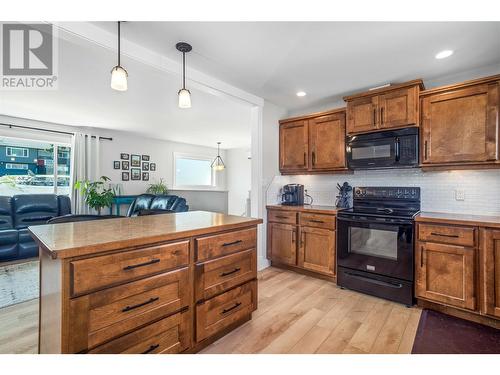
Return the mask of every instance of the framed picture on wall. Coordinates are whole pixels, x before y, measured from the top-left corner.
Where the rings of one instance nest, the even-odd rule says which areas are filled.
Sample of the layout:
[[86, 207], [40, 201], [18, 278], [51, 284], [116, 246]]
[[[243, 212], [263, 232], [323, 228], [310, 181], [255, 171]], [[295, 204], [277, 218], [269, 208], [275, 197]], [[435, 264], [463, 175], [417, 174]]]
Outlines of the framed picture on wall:
[[150, 169], [150, 163], [148, 162], [142, 162], [142, 170], [145, 171], [149, 171]]
[[129, 181], [130, 177], [129, 179], [129, 172], [122, 172], [122, 181]]
[[136, 155], [132, 154], [131, 157], [131, 167], [141, 167], [141, 157], [140, 155]]
[[129, 161], [123, 161], [121, 162], [122, 166], [122, 170], [129, 170]]
[[127, 153], [121, 153], [120, 155], [120, 159], [125, 160], [129, 160], [129, 154]]
[[142, 155], [142, 160], [144, 161], [148, 161], [150, 160], [150, 156], [148, 155]]
[[131, 168], [131, 180], [141, 180], [141, 169], [137, 168]]
[[120, 161], [114, 161], [113, 164], [113, 168], [115, 169], [119, 169], [121, 168], [120, 163]]
[[149, 181], [149, 172], [142, 172], [142, 180], [145, 181]]
[[156, 171], [156, 163], [150, 163], [149, 167], [150, 169], [150, 171]]

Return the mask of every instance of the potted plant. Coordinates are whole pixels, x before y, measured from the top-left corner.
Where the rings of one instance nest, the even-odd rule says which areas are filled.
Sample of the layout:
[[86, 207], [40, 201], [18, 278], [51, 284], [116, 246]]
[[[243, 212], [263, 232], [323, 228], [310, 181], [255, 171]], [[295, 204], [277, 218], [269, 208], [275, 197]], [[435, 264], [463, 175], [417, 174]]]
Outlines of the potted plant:
[[101, 176], [101, 178], [97, 181], [92, 182], [87, 179], [85, 180], [75, 182], [75, 190], [80, 190], [84, 197], [86, 204], [91, 208], [96, 209], [100, 216], [102, 207], [109, 207], [112, 205], [115, 194], [112, 188], [106, 188], [105, 183], [111, 179], [106, 176]]
[[159, 182], [150, 184], [146, 192], [151, 194], [158, 195], [166, 195], [168, 194], [168, 190], [167, 186], [164, 182], [163, 179], [160, 178]]

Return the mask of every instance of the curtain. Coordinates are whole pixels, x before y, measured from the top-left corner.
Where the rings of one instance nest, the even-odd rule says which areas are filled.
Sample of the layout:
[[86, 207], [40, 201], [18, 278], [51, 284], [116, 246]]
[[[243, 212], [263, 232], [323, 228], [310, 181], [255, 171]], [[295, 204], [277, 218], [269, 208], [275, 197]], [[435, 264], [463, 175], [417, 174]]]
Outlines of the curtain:
[[72, 138], [72, 151], [73, 159], [71, 164], [72, 170], [72, 183], [73, 189], [71, 197], [73, 212], [75, 214], [97, 214], [95, 210], [91, 209], [85, 204], [84, 199], [80, 191], [74, 190], [74, 186], [77, 181], [81, 181], [87, 179], [91, 181], [95, 181], [101, 177], [99, 165], [100, 160], [99, 153], [99, 136], [94, 136], [91, 134], [75, 133]]

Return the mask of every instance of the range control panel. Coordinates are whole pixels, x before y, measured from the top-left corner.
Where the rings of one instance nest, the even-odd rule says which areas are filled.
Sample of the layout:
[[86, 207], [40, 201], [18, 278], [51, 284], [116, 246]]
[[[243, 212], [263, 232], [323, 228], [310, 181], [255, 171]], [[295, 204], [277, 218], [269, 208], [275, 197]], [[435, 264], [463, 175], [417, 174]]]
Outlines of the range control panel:
[[379, 199], [402, 200], [420, 200], [420, 187], [354, 187], [354, 199]]

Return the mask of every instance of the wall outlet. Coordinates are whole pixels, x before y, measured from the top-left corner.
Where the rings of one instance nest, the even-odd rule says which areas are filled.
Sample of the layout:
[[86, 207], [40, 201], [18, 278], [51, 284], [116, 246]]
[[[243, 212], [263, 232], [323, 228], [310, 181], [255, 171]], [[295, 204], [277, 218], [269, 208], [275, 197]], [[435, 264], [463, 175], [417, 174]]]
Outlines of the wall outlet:
[[465, 190], [463, 189], [456, 189], [455, 192], [455, 200], [458, 201], [464, 201], [465, 199]]

